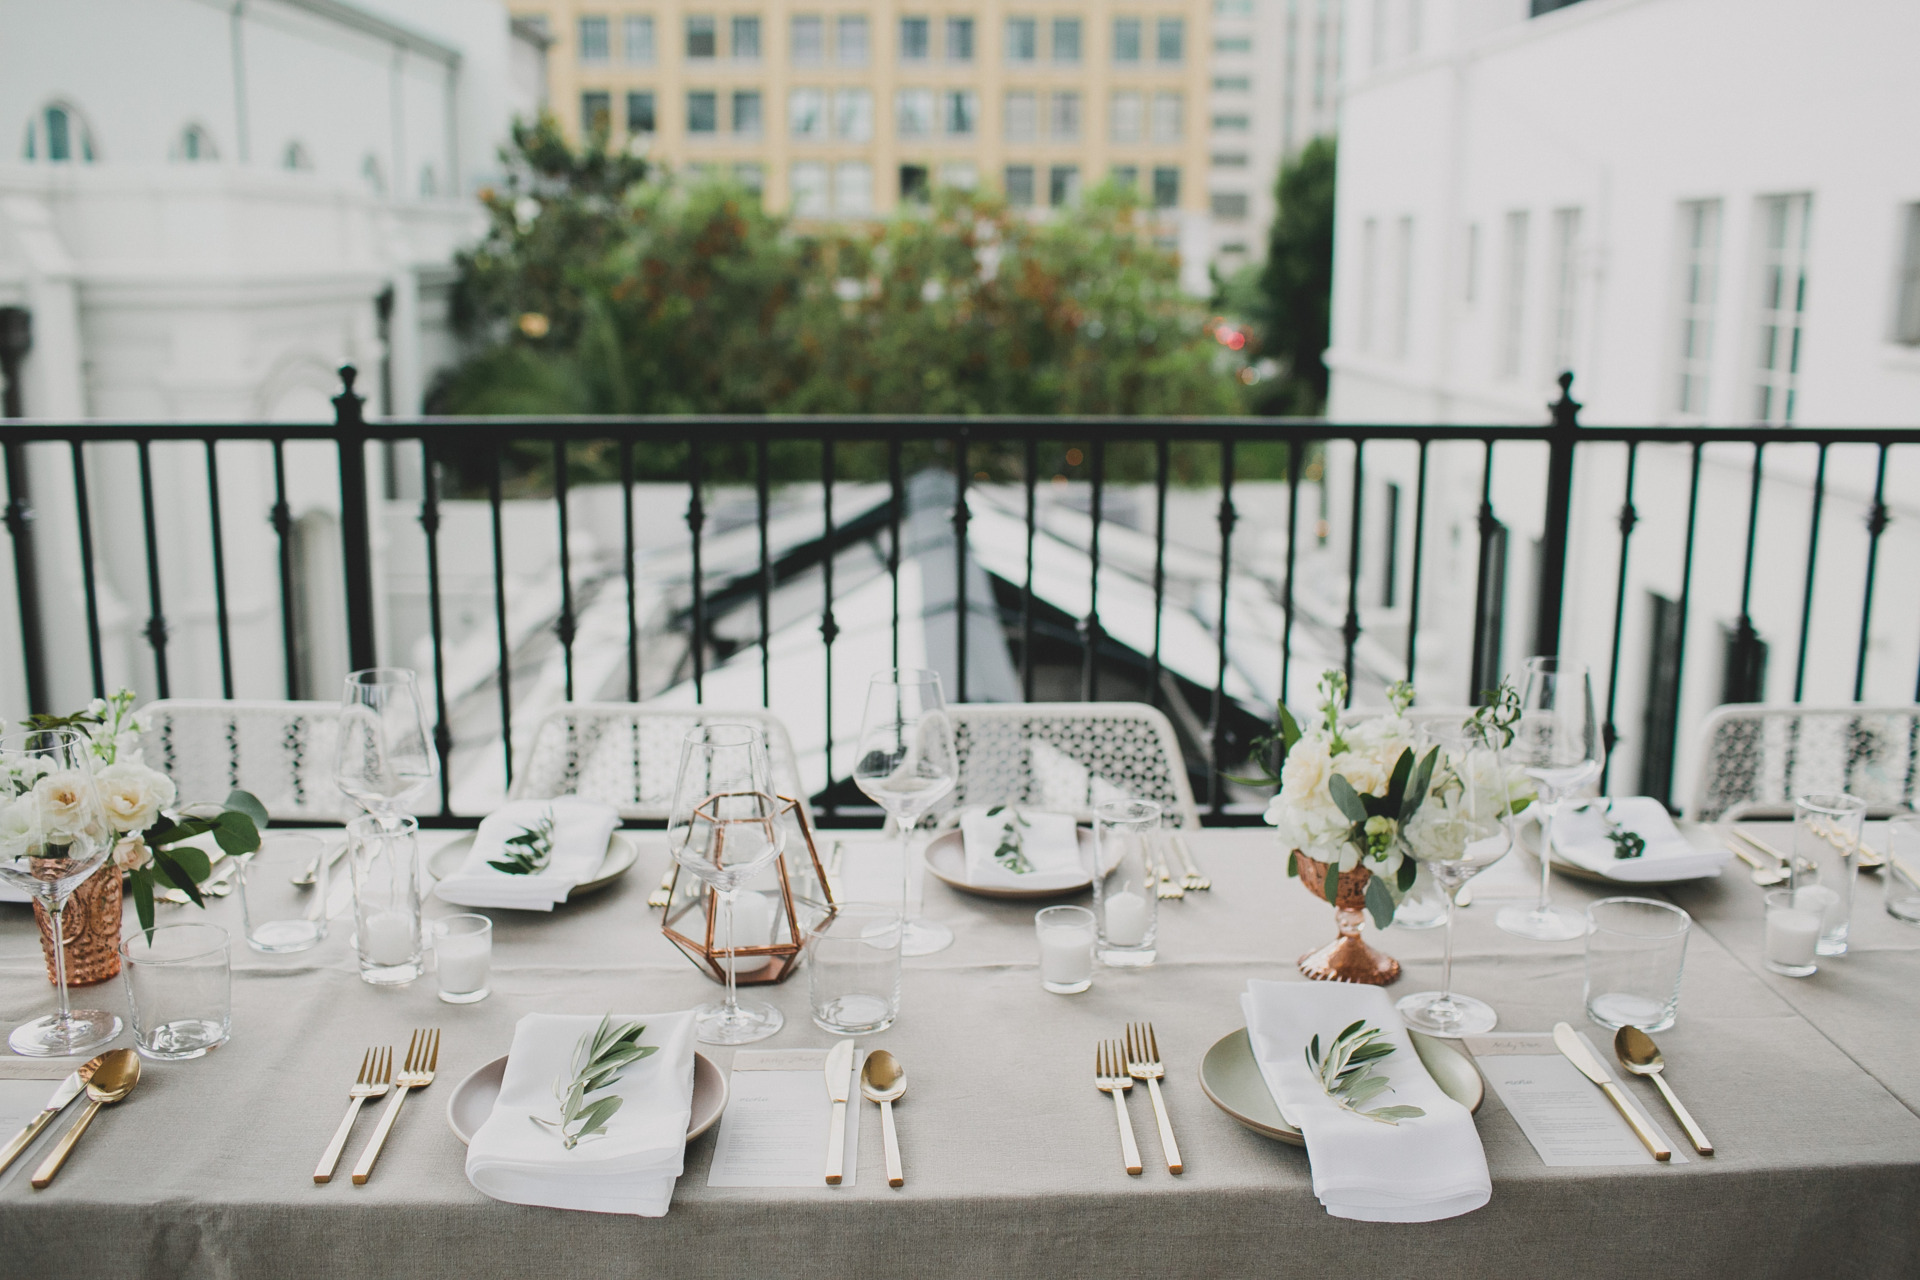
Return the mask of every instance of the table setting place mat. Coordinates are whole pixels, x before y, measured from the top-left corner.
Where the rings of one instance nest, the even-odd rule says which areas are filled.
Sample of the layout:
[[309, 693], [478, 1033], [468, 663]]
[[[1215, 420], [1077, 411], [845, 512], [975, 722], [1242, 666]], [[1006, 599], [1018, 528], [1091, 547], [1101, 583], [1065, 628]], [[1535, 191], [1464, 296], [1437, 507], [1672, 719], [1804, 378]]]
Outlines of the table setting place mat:
[[[1657, 1161], [1606, 1095], [1559, 1051], [1550, 1032], [1467, 1036], [1461, 1041], [1547, 1167], [1584, 1166], [1658, 1165]], [[1635, 1108], [1671, 1151], [1671, 1164], [1688, 1163], [1688, 1157], [1643, 1106]], [[1580, 1039], [1618, 1087], [1621, 1080], [1607, 1066], [1608, 1060], [1585, 1032], [1579, 1032]]]
[[[728, 1104], [721, 1123], [707, 1183], [709, 1187], [796, 1188], [829, 1188], [823, 1179], [834, 1105], [823, 1079], [828, 1050], [739, 1050], [735, 1053], [729, 1080]], [[856, 1050], [851, 1071], [853, 1085], [845, 1112], [845, 1166], [841, 1187], [855, 1186], [862, 1100], [858, 1083], [867, 1053]]]
[[[30, 1059], [15, 1057], [0, 1057], [0, 1147], [4, 1145], [36, 1118], [47, 1105], [57, 1085], [86, 1062], [85, 1058]], [[68, 1113], [78, 1115], [78, 1108], [71, 1104], [66, 1112], [49, 1124], [0, 1176], [0, 1190], [4, 1190], [22, 1171], [37, 1168], [43, 1155], [64, 1131]]]
[[[1733, 856], [1726, 848], [1694, 845], [1680, 832], [1666, 808], [1658, 800], [1644, 796], [1601, 797], [1582, 805], [1570, 804], [1557, 821], [1555, 833], [1555, 855], [1576, 867], [1610, 881], [1628, 884], [1648, 884], [1717, 876]], [[1637, 857], [1617, 858], [1615, 843], [1610, 837], [1610, 824], [1644, 839], [1644, 849]]]
[[[967, 882], [981, 887], [1036, 890], [1053, 887], [1070, 888], [1086, 883], [1089, 874], [1081, 861], [1077, 824], [1072, 814], [1025, 809], [1010, 805], [968, 809], [960, 819]], [[1017, 843], [1019, 853], [1032, 869], [1016, 873], [996, 856], [996, 851], [1008, 842]]]
[[[1252, 981], [1241, 998], [1250, 1038], [1262, 1074], [1284, 1118], [1302, 1132], [1308, 1152], [1314, 1193], [1332, 1217], [1379, 1222], [1429, 1222], [1469, 1213], [1489, 1203], [1492, 1187], [1484, 1151], [1470, 1111], [1443, 1092], [1421, 1061], [1389, 996], [1378, 987], [1338, 983]], [[1327, 1094], [1304, 1054], [1315, 1035], [1324, 1050], [1356, 1020], [1381, 1030], [1381, 1043], [1392, 1043], [1396, 1051], [1369, 1064], [1391, 1083], [1366, 1106], [1411, 1105], [1425, 1114], [1391, 1124], [1347, 1109]]]
[[495, 1108], [468, 1146], [465, 1169], [469, 1181], [484, 1194], [503, 1201], [556, 1208], [655, 1217], [665, 1215], [683, 1166], [693, 1087], [695, 1034], [692, 1011], [646, 1014], [609, 1014], [612, 1025], [635, 1022], [645, 1026], [639, 1044], [657, 1046], [659, 1051], [626, 1065], [610, 1088], [624, 1103], [605, 1123], [605, 1134], [585, 1138], [568, 1150], [555, 1130], [532, 1119], [556, 1120], [560, 1112], [555, 1080], [573, 1078], [575, 1047], [604, 1021], [593, 1015], [528, 1014], [518, 1021]]
[[[609, 838], [619, 824], [618, 813], [612, 805], [572, 797], [511, 801], [480, 822], [470, 850], [458, 869], [435, 885], [434, 895], [449, 903], [467, 907], [548, 911], [566, 900], [574, 886], [592, 877], [605, 858]], [[551, 820], [551, 851], [545, 866], [532, 874], [512, 874], [491, 866], [525, 845], [509, 845], [508, 841]]]

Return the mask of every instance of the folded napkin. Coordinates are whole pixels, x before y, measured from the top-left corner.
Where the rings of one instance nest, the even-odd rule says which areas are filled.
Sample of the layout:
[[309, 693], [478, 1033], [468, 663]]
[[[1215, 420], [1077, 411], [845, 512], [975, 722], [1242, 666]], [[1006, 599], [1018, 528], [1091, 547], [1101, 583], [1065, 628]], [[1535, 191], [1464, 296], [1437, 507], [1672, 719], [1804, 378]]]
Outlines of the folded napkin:
[[[1264, 1078], [1283, 1115], [1304, 1134], [1316, 1194], [1331, 1216], [1365, 1221], [1426, 1223], [1474, 1211], [1489, 1202], [1492, 1182], [1471, 1112], [1442, 1091], [1419, 1059], [1390, 998], [1378, 987], [1339, 983], [1251, 981], [1242, 1000], [1253, 1050]], [[1328, 1097], [1304, 1058], [1307, 1045], [1316, 1033], [1324, 1049], [1350, 1023], [1362, 1019], [1381, 1030], [1400, 1050], [1374, 1065], [1391, 1080], [1391, 1091], [1375, 1096], [1369, 1107], [1408, 1104], [1422, 1108], [1426, 1115], [1391, 1125], [1347, 1111]]]
[[664, 1215], [683, 1165], [693, 1088], [694, 1029], [691, 1011], [659, 1014], [612, 1014], [613, 1022], [638, 1021], [646, 1027], [639, 1043], [660, 1046], [658, 1052], [629, 1065], [611, 1089], [625, 1102], [607, 1123], [607, 1132], [566, 1150], [554, 1131], [529, 1119], [558, 1120], [559, 1108], [553, 1089], [556, 1078], [568, 1072], [578, 1040], [599, 1026], [598, 1015], [528, 1014], [517, 1023], [500, 1093], [490, 1116], [471, 1138], [465, 1172], [476, 1189], [497, 1200], [555, 1208], [656, 1217]]
[[1583, 808], [1565, 807], [1556, 826], [1556, 850], [1565, 860], [1594, 873], [1624, 883], [1656, 883], [1718, 875], [1732, 855], [1725, 848], [1703, 849], [1694, 846], [1679, 832], [1664, 806], [1650, 796], [1613, 797], [1610, 816], [1622, 829], [1636, 833], [1646, 841], [1641, 856], [1620, 860], [1608, 835], [1608, 801], [1601, 797]]
[[[577, 884], [592, 877], [604, 860], [608, 842], [619, 821], [616, 809], [606, 804], [568, 796], [551, 799], [511, 801], [480, 822], [471, 849], [459, 869], [439, 882], [434, 893], [444, 901], [463, 906], [551, 911]], [[496, 870], [488, 864], [506, 857], [507, 840], [534, 826], [550, 814], [553, 821], [552, 853], [546, 867], [538, 873], [517, 876]]]
[[[967, 880], [971, 885], [1039, 890], [1073, 887], [1087, 883], [1088, 872], [1081, 862], [1076, 824], [1072, 815], [1007, 806], [991, 816], [985, 808], [969, 809], [961, 819]], [[1030, 872], [1016, 874], [993, 856], [1010, 824], [1014, 823], [1016, 814], [1029, 825], [1017, 828], [1024, 857], [1033, 866]]]

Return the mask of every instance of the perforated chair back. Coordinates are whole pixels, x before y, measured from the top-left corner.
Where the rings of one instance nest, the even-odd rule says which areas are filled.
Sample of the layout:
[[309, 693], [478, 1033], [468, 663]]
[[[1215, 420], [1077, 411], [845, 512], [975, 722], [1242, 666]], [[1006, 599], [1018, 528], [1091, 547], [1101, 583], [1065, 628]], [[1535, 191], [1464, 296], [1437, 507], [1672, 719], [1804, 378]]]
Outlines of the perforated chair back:
[[1695, 821], [1714, 821], [1730, 816], [1788, 814], [1796, 796], [1816, 792], [1847, 792], [1867, 802], [1871, 811], [1885, 812], [1913, 807], [1920, 766], [1920, 705], [1870, 705], [1730, 704], [1711, 712], [1701, 731], [1698, 770], [1688, 811]]
[[145, 727], [142, 744], [146, 764], [165, 772], [176, 784], [179, 804], [222, 802], [236, 788], [255, 794], [275, 820], [346, 821], [362, 812], [337, 787], [334, 776], [338, 705], [332, 702], [167, 699], [149, 703], [137, 713]]

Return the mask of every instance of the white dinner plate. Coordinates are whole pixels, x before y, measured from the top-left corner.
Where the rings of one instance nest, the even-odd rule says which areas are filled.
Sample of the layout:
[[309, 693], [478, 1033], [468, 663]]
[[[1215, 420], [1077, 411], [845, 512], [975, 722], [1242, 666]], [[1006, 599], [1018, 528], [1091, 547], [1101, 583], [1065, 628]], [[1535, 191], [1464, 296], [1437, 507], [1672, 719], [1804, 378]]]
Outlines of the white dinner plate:
[[[1036, 882], [1032, 887], [1014, 887], [1001, 884], [978, 885], [968, 882], [963, 834], [956, 829], [931, 840], [925, 852], [928, 871], [937, 878], [956, 890], [990, 898], [1013, 900], [1029, 900], [1062, 897], [1091, 887], [1091, 877], [1085, 872], [1034, 873], [1032, 877]], [[1082, 860], [1091, 862], [1094, 836], [1088, 829], [1076, 828]]]
[[[1237, 1122], [1255, 1133], [1297, 1146], [1305, 1146], [1301, 1132], [1282, 1118], [1251, 1048], [1248, 1032], [1244, 1027], [1217, 1041], [1204, 1055], [1200, 1070], [1200, 1084], [1207, 1097]], [[1475, 1113], [1484, 1099], [1484, 1087], [1479, 1072], [1469, 1056], [1454, 1043], [1410, 1030], [1409, 1035], [1417, 1054], [1443, 1092]]]
[[[602, 862], [590, 878], [573, 886], [567, 900], [605, 888], [633, 867], [639, 858], [639, 843], [627, 832], [617, 830], [612, 833]], [[473, 844], [475, 833], [468, 831], [436, 851], [427, 859], [428, 873], [437, 882], [456, 872], [464, 861]]]
[[[1615, 887], [1648, 886], [1689, 882], [1710, 877], [1702, 875], [1689, 875], [1677, 877], [1628, 881], [1606, 876], [1572, 862], [1557, 852], [1552, 859], [1553, 870], [1576, 880]], [[1519, 844], [1529, 854], [1538, 859], [1542, 838], [1540, 821], [1534, 820], [1519, 823]]]
[[[446, 1115], [451, 1131], [464, 1144], [470, 1144], [472, 1136], [491, 1114], [500, 1092], [508, 1059], [503, 1055], [477, 1068], [455, 1086], [448, 1100]], [[698, 1137], [718, 1122], [725, 1107], [728, 1091], [726, 1077], [709, 1058], [697, 1050], [694, 1055], [694, 1076], [691, 1113], [687, 1135], [688, 1142]]]

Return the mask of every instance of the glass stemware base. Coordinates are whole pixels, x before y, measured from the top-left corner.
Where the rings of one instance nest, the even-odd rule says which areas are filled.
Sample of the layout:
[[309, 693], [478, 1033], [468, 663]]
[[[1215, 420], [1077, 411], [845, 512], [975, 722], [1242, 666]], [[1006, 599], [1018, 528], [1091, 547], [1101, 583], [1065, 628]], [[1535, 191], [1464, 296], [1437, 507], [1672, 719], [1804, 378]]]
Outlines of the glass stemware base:
[[901, 952], [903, 956], [913, 957], [934, 954], [952, 945], [954, 938], [952, 931], [945, 925], [925, 919], [913, 918], [904, 923]]
[[115, 1039], [123, 1029], [122, 1020], [114, 1014], [97, 1010], [72, 1010], [63, 1020], [58, 1014], [50, 1014], [17, 1026], [8, 1037], [9, 1047], [17, 1054], [33, 1057], [61, 1057], [90, 1053]]
[[1472, 997], [1438, 991], [1412, 993], [1396, 1001], [1396, 1007], [1407, 1027], [1441, 1038], [1455, 1038], [1486, 1033], [1494, 1029], [1498, 1020], [1497, 1014], [1490, 1005]]
[[1588, 931], [1584, 912], [1548, 904], [1531, 907], [1515, 905], [1503, 908], [1497, 913], [1495, 921], [1499, 929], [1514, 935], [1538, 941], [1569, 941], [1584, 937]]
[[741, 1001], [731, 1006], [723, 1000], [700, 1005], [694, 1009], [696, 1037], [702, 1044], [737, 1045], [751, 1043], [768, 1038], [780, 1031], [784, 1025], [784, 1016], [771, 1005], [755, 1001]]

